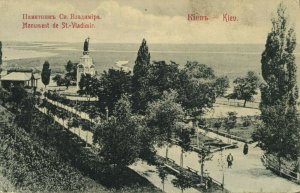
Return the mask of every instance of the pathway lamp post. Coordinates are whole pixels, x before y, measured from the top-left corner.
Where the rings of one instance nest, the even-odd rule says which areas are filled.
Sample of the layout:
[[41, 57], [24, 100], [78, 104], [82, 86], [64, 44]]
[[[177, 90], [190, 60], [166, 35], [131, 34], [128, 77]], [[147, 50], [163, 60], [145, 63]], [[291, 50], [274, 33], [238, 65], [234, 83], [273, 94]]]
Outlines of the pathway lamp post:
[[107, 106], [105, 107], [106, 113], [106, 119], [108, 122], [108, 111], [109, 111]]
[[208, 189], [209, 185], [208, 186], [209, 181], [208, 183], [209, 179], [209, 173], [207, 169], [204, 171], [205, 185], [205, 189]]
[[223, 157], [223, 149], [224, 151], [223, 147], [220, 152], [220, 156], [219, 163], [221, 167], [222, 175], [222, 190], [224, 190], [225, 182], [225, 177], [224, 179], [225, 175], [225, 165]]

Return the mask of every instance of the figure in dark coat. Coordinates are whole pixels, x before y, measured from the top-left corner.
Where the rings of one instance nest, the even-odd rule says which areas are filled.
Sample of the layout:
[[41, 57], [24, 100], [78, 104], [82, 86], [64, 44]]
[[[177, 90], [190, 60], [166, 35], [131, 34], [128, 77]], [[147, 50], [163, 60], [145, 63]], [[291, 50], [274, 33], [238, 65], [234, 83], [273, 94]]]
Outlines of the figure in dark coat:
[[244, 145], [243, 151], [244, 155], [247, 155], [248, 153], [248, 144], [246, 142]]
[[227, 155], [228, 168], [231, 168], [233, 161], [233, 157], [230, 152], [228, 156]]

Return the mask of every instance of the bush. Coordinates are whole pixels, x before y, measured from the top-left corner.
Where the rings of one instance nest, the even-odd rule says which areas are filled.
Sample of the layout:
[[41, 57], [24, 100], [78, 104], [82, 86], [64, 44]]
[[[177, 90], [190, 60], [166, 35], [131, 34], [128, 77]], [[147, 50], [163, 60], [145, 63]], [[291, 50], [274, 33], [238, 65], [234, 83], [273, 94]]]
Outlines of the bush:
[[252, 123], [251, 118], [247, 116], [248, 117], [243, 117], [242, 120], [243, 122], [242, 123], [243, 127], [247, 127], [251, 125]]
[[222, 121], [223, 120], [219, 119], [215, 121], [213, 125], [214, 128], [219, 129], [222, 125]]
[[234, 128], [236, 124], [237, 120], [237, 113], [235, 112], [230, 112], [226, 113], [229, 115], [224, 119], [224, 125], [227, 130]]
[[[87, 191], [91, 187], [98, 187], [103, 190], [101, 186], [96, 184], [94, 181], [84, 176], [75, 168], [70, 163], [70, 162], [63, 159], [59, 150], [64, 149], [60, 144], [60, 149], [56, 149], [49, 145], [49, 141], [44, 140], [40, 138], [36, 140], [35, 135], [45, 131], [41, 125], [46, 125], [55, 129], [53, 125], [40, 122], [38, 124], [36, 119], [34, 120], [35, 124], [34, 125], [36, 133], [34, 134], [27, 133], [23, 128], [16, 128], [16, 126], [11, 124], [8, 118], [9, 114], [6, 110], [7, 119], [5, 119], [6, 125], [5, 127], [0, 127], [0, 163], [4, 168], [2, 172], [17, 189], [32, 192], [38, 192], [42, 191], [49, 192], [78, 191]], [[51, 137], [52, 143], [56, 140]], [[17, 136], [15, 139], [15, 130]]]

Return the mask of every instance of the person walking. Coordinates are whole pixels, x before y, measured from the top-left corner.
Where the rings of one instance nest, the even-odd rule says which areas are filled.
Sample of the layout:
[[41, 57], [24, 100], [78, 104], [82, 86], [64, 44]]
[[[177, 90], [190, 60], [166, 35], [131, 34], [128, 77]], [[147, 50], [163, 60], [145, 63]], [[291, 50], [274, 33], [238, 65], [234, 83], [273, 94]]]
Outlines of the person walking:
[[233, 157], [230, 152], [229, 155], [227, 157], [228, 168], [231, 168], [232, 166], [233, 161]]
[[244, 145], [243, 151], [244, 155], [247, 155], [248, 153], [248, 144], [246, 142]]

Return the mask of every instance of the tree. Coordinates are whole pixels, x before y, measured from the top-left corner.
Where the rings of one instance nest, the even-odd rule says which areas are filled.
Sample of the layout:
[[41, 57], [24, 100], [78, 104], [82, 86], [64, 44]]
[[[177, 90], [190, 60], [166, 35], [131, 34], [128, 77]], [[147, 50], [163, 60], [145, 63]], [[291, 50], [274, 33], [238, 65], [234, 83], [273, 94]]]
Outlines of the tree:
[[45, 89], [48, 84], [49, 84], [50, 80], [51, 71], [49, 62], [47, 61], [45, 61], [43, 65], [42, 71], [41, 74], [42, 81], [45, 86]]
[[164, 165], [158, 165], [157, 168], [159, 177], [160, 177], [162, 184], [163, 188], [162, 189], [164, 192], [165, 179], [166, 181], [168, 173], [167, 172], [163, 166]]
[[33, 110], [34, 108], [35, 102], [33, 97], [31, 96], [26, 95], [26, 97], [22, 98], [19, 106], [20, 110], [17, 114], [15, 118], [15, 121], [19, 127], [23, 127], [26, 131], [33, 132], [32, 129]]
[[205, 146], [202, 146], [198, 153], [198, 156], [200, 165], [201, 179], [201, 183], [204, 182], [204, 170], [205, 162], [212, 159], [213, 155], [210, 151], [210, 148], [206, 148]]
[[77, 75], [77, 64], [73, 63], [69, 60], [67, 63], [67, 65], [65, 65], [65, 69], [67, 72], [65, 75], [65, 79], [68, 76], [71, 82], [72, 81], [76, 81]]
[[126, 94], [130, 94], [132, 89], [132, 77], [130, 73], [131, 72], [126, 72], [122, 69], [120, 70], [112, 69], [107, 70], [109, 71], [104, 71], [99, 80], [99, 85], [96, 87], [99, 88], [96, 92], [96, 94], [99, 100], [100, 108], [104, 110], [106, 108], [108, 108], [108, 110], [112, 110], [117, 102], [121, 97], [122, 95]]
[[[133, 99], [134, 103], [139, 103], [139, 108], [134, 110], [144, 115], [148, 103], [160, 99], [164, 91], [170, 91], [171, 89], [175, 90], [179, 89], [180, 81], [180, 71], [178, 67], [179, 65], [174, 62], [167, 63], [164, 61], [155, 61], [147, 66], [147, 73], [140, 79], [143, 81], [137, 84], [142, 84], [142, 88], [138, 92], [138, 99], [134, 92], [133, 95]], [[136, 85], [134, 84], [133, 90], [135, 90]]]
[[145, 39], [143, 39], [137, 54], [137, 56], [133, 70], [133, 75], [132, 80], [134, 87], [132, 99], [133, 99], [133, 108], [135, 111], [139, 111], [146, 108], [147, 104], [147, 99], [145, 102], [145, 99], [149, 82], [147, 78], [149, 72], [150, 58], [150, 54], [149, 52], [147, 43]]
[[139, 157], [143, 160], [148, 161], [146, 162], [150, 165], [155, 165], [156, 163], [156, 151], [154, 145], [156, 145], [155, 137], [156, 135], [154, 130], [147, 126], [147, 118], [141, 115], [138, 115], [135, 117], [139, 118], [139, 133], [139, 137], [141, 141], [141, 148]]
[[19, 111], [19, 109], [24, 98], [25, 99], [28, 95], [25, 89], [21, 86], [13, 86], [11, 89], [10, 96], [8, 98], [8, 102], [12, 102], [14, 105], [14, 111]]
[[98, 79], [90, 74], [82, 74], [81, 77], [79, 84], [79, 90], [76, 92], [80, 95], [85, 95], [89, 101], [91, 97], [95, 97], [97, 95], [98, 83], [99, 82]]
[[249, 70], [246, 77], [239, 77], [235, 79], [233, 83], [235, 84], [234, 89], [232, 94], [230, 94], [229, 98], [233, 99], [244, 100], [244, 103], [243, 105], [245, 108], [247, 100], [248, 101], [250, 101], [254, 98], [252, 97], [257, 94], [257, 90], [259, 85], [259, 79], [257, 75], [254, 72], [250, 71]]
[[[197, 128], [195, 129], [197, 136], [197, 145], [199, 145], [199, 138], [198, 125], [199, 121], [203, 120], [201, 116], [202, 116], [206, 109], [212, 108], [217, 96], [216, 91], [216, 77], [212, 68], [209, 67], [204, 64], [200, 64], [196, 61], [188, 61], [184, 68], [181, 72], [181, 82], [179, 92], [179, 97], [180, 101], [187, 112], [190, 117], [191, 115], [193, 122], [193, 127]], [[204, 163], [208, 154], [204, 151], [204, 147], [197, 146], [200, 150], [199, 157], [199, 161], [201, 164], [201, 173], [203, 173]]]
[[297, 116], [296, 104], [298, 97], [298, 91], [296, 79], [296, 68], [294, 52], [296, 44], [296, 37], [294, 27], [290, 27], [286, 7], [281, 3], [278, 8], [276, 16], [272, 18], [272, 30], [268, 35], [266, 40], [265, 49], [262, 54], [261, 63], [262, 74], [264, 81], [265, 81], [261, 87], [261, 104], [260, 102], [261, 117], [263, 125], [257, 129], [253, 136], [254, 140], [258, 140], [258, 145], [264, 150], [266, 154], [272, 154], [277, 157], [280, 170], [282, 158], [293, 159], [299, 158], [299, 148], [300, 140]]
[[209, 67], [203, 64], [200, 64], [196, 61], [192, 62], [188, 61], [183, 70], [181, 71], [180, 80], [179, 99], [183, 106], [188, 112], [188, 114], [194, 117], [200, 117], [203, 113], [205, 108], [212, 108], [216, 98], [215, 85], [215, 76], [213, 70]]
[[184, 152], [186, 152], [190, 150], [191, 138], [190, 140], [191, 135], [190, 137], [190, 131], [182, 126], [181, 127], [179, 131], [177, 131], [178, 139], [179, 137], [179, 142], [178, 144], [181, 148], [180, 162], [180, 166], [183, 167], [183, 156]]
[[223, 97], [229, 87], [229, 80], [227, 76], [223, 76], [216, 78], [214, 88], [215, 88], [216, 96], [217, 97]]
[[52, 79], [55, 83], [56, 81], [57, 86], [61, 86], [64, 85], [65, 81], [62, 77], [62, 75], [60, 74], [55, 75]]
[[148, 105], [147, 112], [146, 111], [147, 123], [148, 127], [150, 128], [154, 131], [156, 140], [158, 141], [160, 145], [167, 145], [166, 152], [166, 159], [168, 156], [168, 148], [171, 142], [172, 135], [176, 129], [177, 125], [178, 122], [182, 122], [184, 117], [184, 112], [182, 106], [178, 103], [176, 101], [178, 94], [173, 90], [169, 92], [165, 91], [163, 94], [162, 99], [153, 102]]
[[6, 90], [2, 88], [0, 88], [0, 95], [1, 105], [4, 106], [6, 105], [6, 102], [8, 102], [10, 97], [10, 93]]
[[67, 89], [68, 89], [68, 88], [71, 84], [72, 77], [66, 74], [64, 79], [62, 79], [63, 85], [65, 85]]
[[192, 181], [191, 178], [188, 177], [188, 175], [182, 172], [176, 177], [176, 178], [172, 180], [172, 182], [176, 188], [177, 187], [180, 188], [182, 192], [183, 193], [184, 190], [188, 188], [192, 187], [192, 186], [195, 182]]
[[230, 129], [234, 128], [236, 124], [237, 120], [237, 113], [235, 112], [230, 112], [226, 113], [229, 115], [224, 119], [224, 125], [228, 132], [230, 131]]
[[222, 119], [218, 119], [214, 122], [213, 126], [217, 129], [218, 132], [220, 128], [221, 128], [222, 124]]
[[0, 40], [0, 65], [2, 65], [2, 42]]
[[94, 143], [99, 144], [100, 148], [100, 154], [107, 163], [113, 166], [114, 169], [119, 169], [134, 163], [139, 156], [141, 147], [141, 142], [139, 136], [139, 119], [134, 116], [131, 112], [131, 105], [129, 101], [128, 97], [123, 95], [116, 105], [114, 109], [113, 114], [110, 118], [110, 120], [96, 126], [93, 138]]
[[162, 97], [164, 91], [177, 90], [179, 89], [180, 81], [180, 71], [178, 67], [179, 65], [174, 62], [171, 61], [170, 64], [169, 64], [164, 61], [154, 61], [149, 67], [148, 80], [149, 82], [148, 87], [148, 91], [145, 102], [151, 102], [161, 98], [161, 95]]

